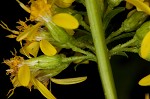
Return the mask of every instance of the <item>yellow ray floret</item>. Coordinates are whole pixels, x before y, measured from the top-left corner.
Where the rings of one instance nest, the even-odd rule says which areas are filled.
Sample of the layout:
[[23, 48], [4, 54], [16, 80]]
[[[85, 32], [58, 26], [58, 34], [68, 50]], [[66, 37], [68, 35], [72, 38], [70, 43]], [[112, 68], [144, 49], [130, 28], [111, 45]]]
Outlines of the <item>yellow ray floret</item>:
[[52, 56], [56, 54], [57, 52], [57, 51], [54, 46], [50, 44], [47, 40], [41, 40], [40, 43], [40, 48], [43, 53], [48, 56]]
[[39, 49], [39, 42], [35, 42], [37, 41], [33, 42], [26, 47], [26, 51], [35, 57], [37, 57], [37, 56]]
[[[148, 6], [149, 6], [149, 2], [142, 2], [145, 4]], [[141, 11], [143, 10], [137, 7], [137, 11]]]
[[[35, 35], [32, 34], [35, 34], [35, 32], [37, 32], [37, 30], [39, 29], [40, 26], [41, 26], [41, 23], [39, 22], [36, 25], [34, 25], [26, 29], [25, 31], [18, 35], [18, 37], [16, 38], [17, 41], [20, 41], [24, 39], [27, 38], [27, 37], [30, 38], [28, 40], [31, 40], [31, 38], [33, 38]], [[28, 37], [29, 36], [29, 37]]]
[[56, 99], [53, 95], [41, 82], [36, 79], [32, 78], [32, 80], [31, 80], [34, 85], [42, 94], [44, 96], [48, 99]]
[[139, 9], [150, 15], [150, 7], [142, 1], [140, 0], [125, 0], [128, 2], [132, 4], [138, 8]]
[[74, 29], [78, 28], [79, 24], [79, 23], [76, 18], [69, 14], [65, 13], [60, 13], [58, 14], [57, 14], [52, 17], [52, 21], [57, 25], [66, 29]]
[[147, 75], [147, 76], [143, 78], [139, 81], [139, 85], [144, 86], [149, 86], [150, 84], [150, 75]]
[[142, 58], [147, 59], [149, 57], [150, 53], [150, 43], [149, 45], [150, 39], [150, 32], [148, 32], [144, 38], [141, 44], [141, 48], [140, 53]]
[[24, 86], [28, 86], [28, 85], [30, 81], [30, 71], [29, 66], [25, 65], [24, 65], [20, 67], [18, 73], [18, 79], [21, 85]]
[[85, 77], [82, 77], [70, 78], [61, 79], [51, 78], [51, 81], [57, 84], [66, 85], [75, 84], [80, 83], [86, 80], [87, 79], [86, 75]]

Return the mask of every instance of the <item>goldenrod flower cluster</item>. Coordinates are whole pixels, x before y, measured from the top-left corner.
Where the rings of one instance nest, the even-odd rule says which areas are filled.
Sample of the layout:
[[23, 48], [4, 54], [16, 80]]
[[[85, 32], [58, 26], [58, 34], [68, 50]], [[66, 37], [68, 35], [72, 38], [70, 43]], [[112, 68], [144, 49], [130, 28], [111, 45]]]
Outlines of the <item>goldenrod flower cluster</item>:
[[[32, 86], [33, 87], [39, 90], [43, 96], [47, 98], [48, 99], [55, 99], [55, 97], [47, 88], [48, 82], [49, 84], [50, 79], [52, 79], [53, 82], [61, 84], [72, 84], [81, 82], [87, 79], [85, 78], [87, 77], [71, 78], [62, 80], [58, 79], [59, 80], [50, 77], [52, 77], [58, 74], [67, 67], [71, 63], [69, 62], [62, 62], [62, 58], [66, 56], [57, 55], [58, 53], [63, 47], [57, 45], [61, 45], [65, 39], [65, 43], [69, 42], [65, 36], [65, 35], [69, 35], [69, 37], [71, 37], [70, 33], [74, 33], [73, 32], [74, 29], [78, 28], [79, 24], [78, 20], [70, 13], [57, 11], [57, 9], [66, 9], [70, 7], [75, 0], [30, 0], [28, 6], [24, 5], [23, 3], [18, 0], [16, 0], [19, 4], [26, 12], [30, 13], [30, 18], [25, 20], [25, 21], [20, 20], [17, 22], [20, 26], [16, 26], [17, 30], [13, 30], [9, 29], [7, 25], [3, 22], [2, 22], [1, 26], [5, 29], [13, 33], [9, 35], [6, 36], [9, 38], [16, 38], [16, 41], [20, 42], [21, 46], [20, 53], [26, 56], [29, 59], [24, 59], [24, 57], [18, 56], [17, 57], [17, 52], [13, 53], [14, 58], [4, 60], [4, 63], [8, 65], [10, 69], [7, 70], [7, 74], [11, 74], [10, 79], [14, 87], [13, 89], [9, 91], [9, 95], [10, 97], [13, 93], [15, 88], [21, 86], [27, 87], [31, 90]], [[39, 51], [43, 52], [44, 56], [40, 56]], [[57, 36], [60, 34], [62, 36]], [[28, 23], [32, 23], [33, 24], [28, 24]]]
[[[19, 5], [28, 13], [30, 14], [29, 18], [25, 18], [25, 21], [19, 20], [17, 23], [16, 30], [10, 29], [5, 22], [1, 22], [1, 27], [11, 32], [12, 33], [6, 36], [9, 38], [15, 38], [17, 42], [19, 42], [21, 47], [19, 51], [14, 53], [12, 51], [13, 58], [7, 59], [4, 60], [4, 63], [10, 67], [6, 70], [7, 74], [10, 74], [10, 79], [12, 83], [14, 88], [9, 91], [9, 98], [13, 93], [15, 88], [21, 86], [27, 87], [31, 90], [33, 87], [39, 90], [43, 96], [49, 99], [56, 99], [56, 97], [48, 90], [47, 86], [49, 83], [51, 81], [57, 84], [67, 85], [79, 83], [84, 81], [88, 78], [86, 76], [80, 77], [61, 79], [53, 78], [69, 66], [73, 62], [76, 64], [88, 64], [90, 60], [98, 63], [98, 64], [102, 63], [97, 59], [101, 59], [104, 62], [103, 57], [99, 58], [99, 51], [103, 51], [107, 53], [110, 59], [114, 55], [118, 55], [127, 56], [126, 52], [132, 52], [137, 53], [144, 59], [150, 61], [150, 21], [148, 20], [150, 13], [150, 0], [125, 0], [126, 6], [124, 7], [117, 7], [123, 0], [108, 0], [105, 3], [104, 0], [96, 0], [95, 6], [97, 2], [100, 6], [101, 5], [99, 10], [94, 10], [100, 12], [102, 20], [101, 24], [99, 24], [100, 21], [98, 17], [101, 17], [98, 15], [93, 18], [98, 21], [97, 24], [93, 24], [95, 28], [99, 28], [95, 25], [100, 25], [102, 24], [101, 29], [105, 32], [110, 27], [108, 26], [112, 18], [119, 13], [125, 10], [125, 8], [129, 10], [127, 17], [122, 23], [119, 29], [110, 33], [110, 35], [106, 36], [106, 45], [116, 40], [124, 38], [133, 36], [133, 38], [125, 43], [114, 46], [110, 49], [106, 48], [108, 50], [104, 51], [105, 47], [101, 49], [94, 46], [99, 46], [98, 44], [97, 38], [92, 38], [93, 31], [90, 31], [93, 29], [92, 25], [90, 28], [90, 23], [93, 17], [89, 17], [87, 13], [89, 9], [87, 9], [87, 12], [78, 11], [72, 6], [74, 2], [80, 3], [86, 7], [90, 5], [85, 5], [86, 0], [29, 0], [27, 5], [22, 3], [21, 0], [16, 0]], [[150, 74], [139, 81], [139, 84], [143, 86], [150, 86]], [[70, 49], [70, 52], [63, 52], [62, 48], [63, 49]], [[24, 57], [16, 55], [20, 52]], [[108, 71], [110, 70], [104, 67], [104, 71]], [[105, 77], [101, 77], [106, 83]], [[105, 66], [109, 65], [109, 63], [106, 63]], [[93, 9], [94, 5], [90, 8]], [[97, 34], [99, 37], [99, 33], [94, 33]], [[107, 76], [110, 76], [109, 72]], [[88, 21], [87, 17], [90, 19]], [[100, 41], [101, 39], [98, 39]]]

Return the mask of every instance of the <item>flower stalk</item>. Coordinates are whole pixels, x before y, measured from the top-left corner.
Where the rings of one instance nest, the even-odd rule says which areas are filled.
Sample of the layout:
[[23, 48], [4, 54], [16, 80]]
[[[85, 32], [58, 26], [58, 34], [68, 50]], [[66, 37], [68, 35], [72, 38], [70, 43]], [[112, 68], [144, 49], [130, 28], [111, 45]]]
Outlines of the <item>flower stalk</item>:
[[98, 67], [99, 73], [102, 83], [106, 99], [117, 99], [117, 98], [114, 82], [112, 73], [110, 65], [110, 63], [108, 55], [108, 51], [106, 45], [104, 34], [103, 26], [102, 21], [102, 16], [101, 12], [97, 11], [100, 9], [97, 7], [101, 6], [96, 3], [100, 1], [96, 0], [85, 0], [87, 11], [89, 19], [90, 25], [91, 30], [94, 44], [96, 52], [96, 54], [98, 62]]

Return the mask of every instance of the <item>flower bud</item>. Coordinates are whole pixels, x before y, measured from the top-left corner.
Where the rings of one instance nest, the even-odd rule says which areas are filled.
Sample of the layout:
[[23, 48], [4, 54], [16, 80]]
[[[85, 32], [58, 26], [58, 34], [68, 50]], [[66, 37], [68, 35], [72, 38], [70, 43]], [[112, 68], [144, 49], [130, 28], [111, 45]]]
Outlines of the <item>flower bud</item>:
[[108, 4], [112, 7], [114, 7], [118, 6], [121, 2], [123, 0], [107, 0]]
[[64, 63], [63, 58], [64, 60], [65, 56], [61, 54], [62, 55], [48, 56], [44, 55], [34, 58], [29, 59], [24, 61], [24, 64], [30, 66], [31, 70], [39, 70], [38, 73], [38, 75], [36, 76], [42, 77], [46, 76], [51, 77], [55, 76], [61, 72], [69, 66], [69, 64], [73, 61], [65, 61]]
[[62, 64], [62, 60], [61, 62], [62, 57], [59, 55], [49, 56], [44, 55], [37, 57], [26, 60], [25, 60], [24, 64], [26, 64], [32, 68], [43, 69], [54, 69], [58, 67]]
[[63, 28], [59, 27], [55, 24], [52, 22], [48, 22], [50, 23], [45, 23], [46, 26], [49, 30], [51, 34], [51, 35], [54, 39], [55, 40], [60, 43], [63, 44], [64, 44], [70, 41], [71, 36], [66, 32], [65, 31]]
[[148, 17], [148, 15], [146, 13], [137, 11], [135, 12], [123, 22], [121, 28], [126, 32], [128, 32], [136, 30]]
[[137, 29], [135, 36], [137, 36], [139, 40], [143, 40], [143, 39], [145, 36], [150, 30], [150, 21], [146, 21], [148, 22], [143, 23], [139, 29]]

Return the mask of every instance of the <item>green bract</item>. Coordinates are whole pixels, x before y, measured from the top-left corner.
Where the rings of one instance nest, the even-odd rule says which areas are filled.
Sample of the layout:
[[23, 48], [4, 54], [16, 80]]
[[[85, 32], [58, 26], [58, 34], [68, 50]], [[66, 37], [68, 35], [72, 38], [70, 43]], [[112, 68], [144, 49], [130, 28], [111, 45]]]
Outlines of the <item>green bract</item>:
[[143, 12], [135, 11], [137, 12], [135, 12], [123, 22], [121, 28], [126, 32], [128, 32], [136, 30], [148, 17], [148, 15]]

